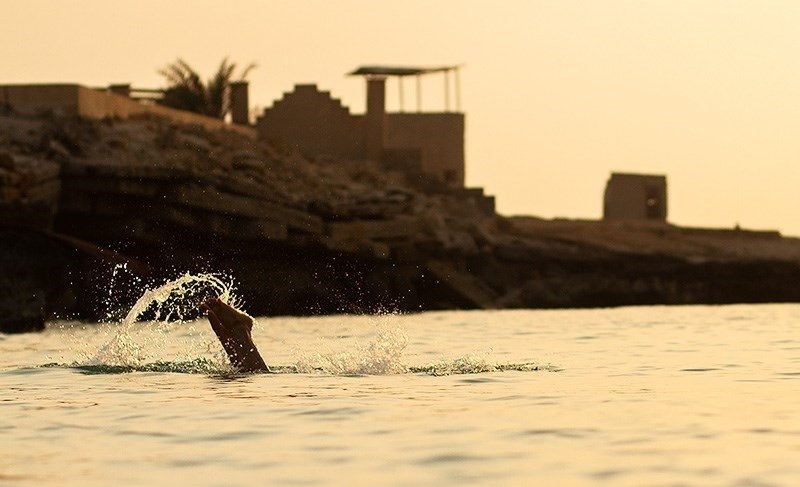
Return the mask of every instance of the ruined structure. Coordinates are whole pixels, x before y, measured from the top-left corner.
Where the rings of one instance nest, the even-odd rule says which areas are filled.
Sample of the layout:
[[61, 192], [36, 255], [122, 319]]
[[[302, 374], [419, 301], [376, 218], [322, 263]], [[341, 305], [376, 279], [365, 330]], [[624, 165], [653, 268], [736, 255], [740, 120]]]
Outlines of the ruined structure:
[[617, 173], [612, 173], [606, 187], [604, 199], [604, 220], [648, 220], [665, 222], [667, 217], [667, 185], [666, 176]]
[[351, 114], [350, 110], [326, 91], [319, 91], [316, 85], [298, 85], [264, 112], [257, 122], [259, 137], [276, 144], [295, 148], [307, 154], [321, 155], [350, 160], [368, 160], [383, 163], [387, 168], [401, 170], [412, 179], [454, 189], [464, 188], [464, 113], [449, 111], [449, 88], [447, 88], [445, 112], [421, 112], [418, 87], [418, 112], [386, 112], [386, 77], [396, 77], [400, 80], [408, 76], [418, 77], [432, 73], [457, 73], [457, 67], [415, 68], [373, 67], [360, 67], [349, 74], [366, 78], [366, 114]]

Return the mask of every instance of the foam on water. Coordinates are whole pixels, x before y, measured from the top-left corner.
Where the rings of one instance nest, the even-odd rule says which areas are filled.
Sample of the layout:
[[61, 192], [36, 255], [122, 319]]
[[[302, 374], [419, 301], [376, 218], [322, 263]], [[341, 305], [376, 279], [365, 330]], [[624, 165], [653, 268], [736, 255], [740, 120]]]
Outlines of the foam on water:
[[475, 354], [469, 354], [459, 358], [448, 360], [442, 360], [434, 364], [422, 366], [413, 366], [408, 368], [408, 372], [440, 376], [470, 374], [477, 374], [494, 372], [517, 371], [521, 372], [538, 371], [547, 371], [556, 372], [562, 370], [554, 366], [538, 364], [533, 362], [513, 363], [493, 363]]
[[408, 337], [400, 327], [381, 324], [377, 329], [376, 336], [365, 345], [356, 343], [351, 350], [333, 351], [296, 351], [296, 364], [288, 367], [270, 367], [273, 372], [286, 373], [315, 373], [329, 375], [390, 375], [410, 373], [420, 373], [438, 376], [487, 373], [491, 372], [514, 371], [559, 370], [555, 368], [535, 363], [498, 363], [491, 360], [490, 353], [471, 353], [456, 358], [442, 359], [435, 363], [417, 366], [407, 364], [404, 359], [404, 353], [408, 344]]
[[321, 372], [332, 375], [388, 375], [405, 373], [407, 368], [403, 361], [403, 355], [408, 343], [408, 339], [404, 332], [398, 328], [382, 327], [378, 329], [377, 336], [366, 345], [356, 344], [353, 351], [325, 352], [316, 351], [310, 352], [301, 351], [295, 353], [298, 357], [295, 366], [298, 372], [303, 373]]
[[[209, 375], [216, 374], [227, 374], [232, 372], [228, 369], [221, 367], [219, 362], [213, 359], [201, 358], [197, 358], [192, 360], [178, 361], [159, 361], [134, 365], [85, 364], [77, 365], [72, 365], [71, 368], [79, 370], [84, 373], [89, 375], [100, 374], [118, 374], [134, 372], [153, 372], [174, 373], [197, 374]], [[54, 363], [52, 364], [47, 364], [43, 367], [60, 367], [60, 364]]]

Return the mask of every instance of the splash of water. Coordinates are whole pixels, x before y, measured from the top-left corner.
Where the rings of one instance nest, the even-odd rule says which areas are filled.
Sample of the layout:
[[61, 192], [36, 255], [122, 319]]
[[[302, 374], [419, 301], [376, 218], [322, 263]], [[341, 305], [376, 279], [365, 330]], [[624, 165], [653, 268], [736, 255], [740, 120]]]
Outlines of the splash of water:
[[155, 314], [155, 321], [168, 322], [182, 321], [187, 314], [196, 310], [200, 300], [210, 294], [235, 307], [236, 299], [232, 292], [232, 285], [211, 274], [202, 274], [194, 275], [187, 273], [156, 288], [148, 290], [140, 297], [120, 323], [114, 337], [108, 342], [88, 361], [83, 365], [114, 365], [128, 367], [138, 366], [146, 357], [143, 348], [131, 335], [131, 328], [145, 312], [152, 309]]
[[435, 363], [424, 365], [407, 365], [403, 360], [403, 354], [409, 341], [404, 332], [398, 328], [381, 328], [374, 339], [364, 346], [356, 344], [354, 351], [326, 352], [310, 352], [298, 353], [299, 358], [294, 365], [283, 367], [270, 366], [272, 373], [312, 373], [328, 375], [391, 375], [411, 373], [437, 376], [466, 375], [512, 371], [524, 372], [539, 371], [561, 371], [558, 367], [531, 362], [511, 363], [499, 363], [492, 361], [489, 352], [468, 354], [450, 359], [442, 359]]
[[321, 373], [333, 375], [389, 375], [406, 373], [407, 368], [403, 361], [403, 355], [408, 343], [407, 335], [400, 329], [383, 327], [378, 330], [376, 337], [364, 345], [357, 343], [353, 351], [327, 352], [297, 352], [298, 358], [293, 370], [299, 373]]
[[[141, 296], [116, 328], [116, 334], [90, 359], [82, 363], [73, 365], [87, 373], [121, 373], [134, 371], [198, 373], [204, 374], [236, 372], [228, 368], [221, 348], [207, 351], [218, 356], [213, 359], [202, 358], [180, 361], [159, 361], [147, 363], [146, 346], [133, 333], [134, 326], [146, 312], [153, 311], [156, 323], [183, 322], [185, 316], [195, 313], [198, 305], [204, 298], [212, 295], [237, 308], [237, 300], [232, 291], [232, 285], [211, 274], [190, 275], [189, 273], [146, 292]], [[286, 366], [270, 365], [271, 371], [279, 373], [321, 373], [327, 375], [390, 375], [410, 373], [422, 373], [432, 375], [477, 374], [491, 372], [509, 371], [558, 370], [552, 367], [533, 363], [507, 364], [492, 363], [487, 354], [471, 354], [422, 366], [406, 365], [403, 356], [408, 344], [408, 337], [401, 328], [384, 324], [378, 327], [376, 336], [364, 345], [357, 343], [347, 351], [327, 351], [295, 352], [297, 359], [295, 364]]]

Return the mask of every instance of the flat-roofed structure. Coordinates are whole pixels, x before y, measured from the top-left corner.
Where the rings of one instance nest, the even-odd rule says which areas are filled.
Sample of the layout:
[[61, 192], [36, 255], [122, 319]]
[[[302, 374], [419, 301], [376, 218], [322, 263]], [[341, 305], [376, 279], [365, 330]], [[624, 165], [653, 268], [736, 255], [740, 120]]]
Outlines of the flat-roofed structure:
[[[263, 112], [257, 123], [259, 136], [271, 142], [292, 147], [309, 154], [356, 160], [374, 161], [404, 172], [412, 177], [417, 174], [420, 179], [431, 180], [445, 187], [460, 188], [464, 186], [464, 114], [457, 111], [450, 111], [450, 87], [452, 74], [457, 103], [459, 107], [458, 66], [426, 68], [375, 66], [363, 66], [348, 74], [364, 77], [366, 82], [366, 114], [351, 114], [350, 110], [326, 91], [320, 91], [316, 85], [296, 85], [294, 89]], [[388, 77], [418, 77], [434, 73], [443, 73], [445, 77], [445, 110], [440, 112], [421, 112], [421, 88], [417, 83], [417, 112], [405, 112], [403, 108], [403, 85], [398, 80], [401, 111], [392, 113], [386, 112], [386, 81]]]
[[633, 174], [625, 173], [613, 173], [607, 183], [604, 196], [604, 220], [644, 220], [665, 222], [667, 218], [667, 185], [666, 176], [660, 175]]

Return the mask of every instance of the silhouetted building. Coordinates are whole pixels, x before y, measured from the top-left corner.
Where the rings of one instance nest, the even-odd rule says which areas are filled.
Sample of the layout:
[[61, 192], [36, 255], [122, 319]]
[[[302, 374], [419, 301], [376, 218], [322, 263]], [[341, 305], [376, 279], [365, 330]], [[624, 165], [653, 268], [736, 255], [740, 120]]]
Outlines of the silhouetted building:
[[604, 220], [643, 220], [666, 221], [667, 215], [667, 184], [665, 176], [616, 173], [612, 173], [605, 190], [604, 201]]
[[258, 136], [271, 142], [296, 148], [305, 153], [354, 160], [369, 160], [382, 163], [391, 168], [404, 171], [408, 175], [431, 179], [446, 187], [459, 188], [464, 186], [464, 113], [449, 112], [449, 87], [446, 92], [446, 112], [420, 112], [419, 82], [417, 88], [418, 112], [387, 113], [385, 105], [386, 77], [397, 77], [401, 87], [401, 111], [402, 107], [402, 78], [409, 76], [417, 77], [434, 72], [457, 73], [457, 67], [422, 68], [363, 67], [349, 74], [365, 77], [367, 90], [366, 114], [353, 114], [327, 91], [319, 91], [316, 85], [298, 85], [264, 112], [257, 122]]

